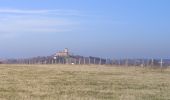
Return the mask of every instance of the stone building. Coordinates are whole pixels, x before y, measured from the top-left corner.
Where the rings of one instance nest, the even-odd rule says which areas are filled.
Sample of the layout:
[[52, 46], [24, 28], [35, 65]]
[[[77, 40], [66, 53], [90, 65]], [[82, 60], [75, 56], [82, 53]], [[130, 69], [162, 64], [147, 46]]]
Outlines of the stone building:
[[68, 57], [69, 56], [69, 52], [68, 48], [66, 48], [62, 51], [60, 51], [55, 54], [55, 56], [62, 57]]

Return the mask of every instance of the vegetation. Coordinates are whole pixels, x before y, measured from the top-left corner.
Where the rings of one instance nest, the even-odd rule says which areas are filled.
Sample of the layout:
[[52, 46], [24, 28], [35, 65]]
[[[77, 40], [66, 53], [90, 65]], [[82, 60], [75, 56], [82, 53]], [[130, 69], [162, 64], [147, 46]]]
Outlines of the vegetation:
[[0, 100], [169, 100], [170, 96], [170, 69], [163, 69], [165, 70], [147, 68], [131, 67], [102, 66], [92, 65], [33, 65], [0, 65]]

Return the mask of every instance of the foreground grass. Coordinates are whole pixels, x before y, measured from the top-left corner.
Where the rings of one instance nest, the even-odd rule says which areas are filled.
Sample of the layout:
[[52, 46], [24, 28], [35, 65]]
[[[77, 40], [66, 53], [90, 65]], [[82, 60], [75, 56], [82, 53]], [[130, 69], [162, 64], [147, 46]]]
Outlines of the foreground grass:
[[162, 71], [159, 69], [142, 68], [128, 67], [111, 67], [91, 65], [90, 66], [70, 65], [0, 65], [0, 100], [170, 100], [170, 69], [165, 69]]

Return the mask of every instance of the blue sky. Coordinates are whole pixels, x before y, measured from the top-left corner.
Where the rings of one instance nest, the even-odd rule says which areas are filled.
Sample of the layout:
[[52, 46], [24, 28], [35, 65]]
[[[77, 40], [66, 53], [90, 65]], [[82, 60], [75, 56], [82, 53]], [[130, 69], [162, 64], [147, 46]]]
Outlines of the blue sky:
[[170, 1], [168, 0], [14, 0], [0, 0], [0, 58], [22, 57], [45, 56], [50, 55], [56, 52], [56, 51], [64, 49], [66, 47], [70, 49], [72, 53], [85, 56], [96, 56], [100, 57], [121, 58], [170, 58], [170, 39], [169, 41], [170, 33]]

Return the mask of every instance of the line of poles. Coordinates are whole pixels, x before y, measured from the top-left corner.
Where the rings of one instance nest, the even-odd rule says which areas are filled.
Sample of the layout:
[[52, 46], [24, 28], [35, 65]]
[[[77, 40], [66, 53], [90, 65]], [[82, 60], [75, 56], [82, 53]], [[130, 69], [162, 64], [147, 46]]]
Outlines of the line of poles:
[[165, 66], [166, 64], [163, 59], [158, 60], [152, 59], [124, 59], [116, 60], [97, 58], [84, 57], [82, 58], [60, 58], [52, 59], [54, 58], [41, 59], [37, 58], [36, 60], [36, 58], [32, 59], [20, 59], [9, 61], [8, 63], [25, 64], [88, 64], [105, 65], [111, 65], [128, 66], [142, 66], [140, 67], [149, 66], [160, 66], [161, 68]]

